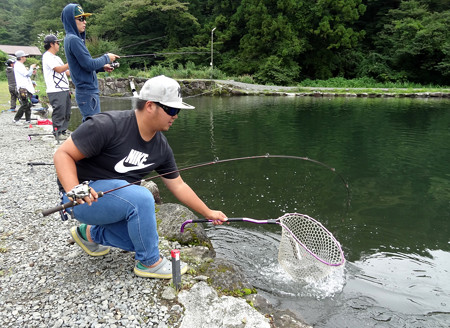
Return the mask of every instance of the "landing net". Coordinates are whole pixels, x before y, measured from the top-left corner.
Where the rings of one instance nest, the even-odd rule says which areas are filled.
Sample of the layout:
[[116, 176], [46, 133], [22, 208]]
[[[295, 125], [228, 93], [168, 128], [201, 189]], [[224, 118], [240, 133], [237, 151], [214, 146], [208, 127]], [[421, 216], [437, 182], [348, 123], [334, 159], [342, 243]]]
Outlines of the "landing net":
[[343, 252], [339, 243], [334, 237], [321, 223], [306, 215], [295, 213], [289, 213], [281, 217], [279, 223], [282, 227], [282, 235], [279, 247], [278, 260], [282, 268], [296, 280], [306, 280], [310, 279], [319, 280], [329, 275], [338, 267], [344, 264], [345, 261]]

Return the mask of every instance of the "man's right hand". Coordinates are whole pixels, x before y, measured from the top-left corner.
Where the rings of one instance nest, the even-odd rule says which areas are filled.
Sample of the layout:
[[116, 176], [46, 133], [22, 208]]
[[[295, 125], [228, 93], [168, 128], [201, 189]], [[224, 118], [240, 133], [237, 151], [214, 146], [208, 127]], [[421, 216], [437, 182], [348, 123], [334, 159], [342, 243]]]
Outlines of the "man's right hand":
[[117, 59], [121, 57], [119, 56], [111, 53], [107, 53], [107, 54], [109, 57], [111, 63], [115, 61]]

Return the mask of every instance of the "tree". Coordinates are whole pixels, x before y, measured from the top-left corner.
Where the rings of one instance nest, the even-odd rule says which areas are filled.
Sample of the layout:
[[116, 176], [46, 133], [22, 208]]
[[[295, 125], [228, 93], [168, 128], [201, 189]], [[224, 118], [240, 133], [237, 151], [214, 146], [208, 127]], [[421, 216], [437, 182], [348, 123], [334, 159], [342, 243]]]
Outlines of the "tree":
[[[294, 80], [300, 80], [300, 71], [304, 77], [319, 78], [327, 78], [340, 71], [341, 64], [345, 61], [339, 59], [340, 53], [347, 59], [348, 49], [358, 48], [358, 43], [364, 35], [364, 31], [358, 31], [353, 26], [365, 9], [362, 0], [341, 1], [321, 0], [315, 2], [307, 1], [281, 0], [276, 2], [267, 0], [243, 0], [231, 19], [228, 29], [221, 36], [226, 53], [223, 57], [228, 60], [219, 67], [228, 72], [233, 71], [237, 74], [256, 74], [260, 79], [264, 76], [268, 77], [268, 68], [271, 67], [279, 73], [283, 71], [291, 73], [286, 78], [285, 83], [291, 83], [294, 74]], [[259, 72], [263, 67], [266, 73]], [[238, 40], [238, 45], [234, 44]]]
[[308, 37], [311, 50], [306, 53], [303, 59], [304, 64], [307, 68], [305, 71], [306, 76], [312, 78], [326, 79], [339, 74], [343, 59], [349, 54], [349, 50], [359, 51], [361, 41], [365, 35], [365, 30], [359, 30], [356, 23], [366, 9], [361, 0], [338, 1], [332, 0], [320, 0], [311, 4], [308, 14], [309, 19], [308, 26], [310, 32]]
[[30, 22], [33, 22], [30, 9], [33, 0], [7, 0], [0, 3], [0, 43], [4, 44], [19, 45], [29, 45], [31, 39], [31, 32], [29, 28]]
[[445, 83], [444, 76], [450, 75], [449, 70], [449, 63], [450, 33], [448, 29], [450, 25], [450, 11], [436, 12], [430, 12], [428, 6], [417, 0], [411, 0], [409, 1], [402, 1], [398, 9], [393, 9], [389, 11], [390, 23], [385, 25], [383, 31], [379, 33], [377, 43], [378, 52], [384, 54], [387, 59], [387, 63], [393, 70], [404, 72], [405, 77], [411, 81], [430, 83]]
[[[136, 1], [124, 0], [114, 0], [107, 3], [98, 15], [96, 15], [94, 31], [97, 36], [106, 38], [110, 40], [116, 40], [124, 47], [129, 46], [131, 44], [151, 39], [156, 39], [150, 44], [141, 44], [137, 47], [130, 47], [128, 51], [141, 51], [143, 50], [160, 51], [164, 49], [176, 49], [183, 46], [188, 46], [198, 26], [197, 19], [188, 12], [187, 4], [176, 0], [162, 0], [158, 1], [150, 0], [140, 0]], [[164, 41], [156, 38], [165, 36]]]
[[[257, 74], [257, 81], [274, 83], [275, 74], [278, 83], [285, 84], [299, 78], [300, 66], [295, 59], [301, 52], [305, 51], [305, 39], [299, 36], [299, 29], [302, 25], [301, 7], [303, 6], [303, 2], [287, 0], [275, 2], [271, 1], [249, 0], [243, 0], [229, 21], [229, 26], [221, 33], [221, 39], [225, 53], [220, 68], [235, 74]], [[274, 70], [274, 74], [268, 74], [269, 70]], [[223, 23], [225, 18], [221, 16]]]

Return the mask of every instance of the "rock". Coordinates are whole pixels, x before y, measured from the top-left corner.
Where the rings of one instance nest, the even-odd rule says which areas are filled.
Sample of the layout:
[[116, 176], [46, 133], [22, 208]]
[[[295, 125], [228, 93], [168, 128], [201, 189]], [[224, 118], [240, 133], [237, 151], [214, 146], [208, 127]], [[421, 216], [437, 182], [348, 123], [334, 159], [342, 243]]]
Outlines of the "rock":
[[273, 327], [280, 328], [312, 328], [311, 326], [307, 325], [300, 321], [296, 319], [295, 315], [289, 310], [280, 310], [276, 309], [263, 297], [257, 294], [253, 294], [246, 297], [247, 300], [257, 309], [262, 313], [266, 313], [271, 315], [272, 323]]
[[157, 205], [156, 215], [158, 226], [158, 233], [163, 236], [164, 236], [169, 240], [175, 240], [184, 245], [189, 244], [206, 246], [212, 250], [212, 245], [202, 225], [200, 224], [191, 224], [187, 225], [183, 233], [180, 232], [180, 228], [185, 221], [197, 219], [193, 212], [184, 206], [177, 204], [163, 204], [158, 206]]
[[182, 258], [187, 260], [189, 263], [200, 264], [208, 260], [209, 259], [213, 259], [215, 256], [215, 251], [205, 246], [195, 246], [197, 247], [188, 248], [184, 248], [181, 250], [181, 254]]
[[170, 287], [166, 287], [161, 295], [162, 298], [166, 300], [174, 300], [176, 297], [176, 293], [174, 289]]
[[141, 184], [141, 186], [146, 187], [152, 194], [155, 200], [155, 203], [158, 204], [162, 204], [162, 202], [160, 196], [159, 189], [156, 183], [150, 180], [148, 181], [143, 181]]
[[243, 299], [229, 296], [218, 297], [218, 293], [204, 282], [200, 282], [193, 286], [189, 292], [181, 291], [178, 296], [178, 300], [185, 308], [184, 318], [180, 328], [204, 327], [211, 328], [234, 328], [238, 327], [253, 328], [270, 328], [269, 320], [253, 308]]
[[253, 287], [240, 269], [230, 261], [224, 259], [216, 258], [209, 266], [206, 271], [205, 275], [209, 276], [212, 286], [218, 289], [228, 293], [234, 293], [241, 292], [244, 290], [253, 290]]

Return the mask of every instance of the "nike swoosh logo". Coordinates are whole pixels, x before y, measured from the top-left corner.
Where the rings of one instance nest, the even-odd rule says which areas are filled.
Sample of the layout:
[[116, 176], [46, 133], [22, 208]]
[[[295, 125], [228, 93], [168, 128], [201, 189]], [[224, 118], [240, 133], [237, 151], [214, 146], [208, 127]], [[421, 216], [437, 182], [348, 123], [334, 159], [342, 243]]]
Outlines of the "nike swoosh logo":
[[150, 166], [154, 164], [155, 163], [152, 163], [144, 165], [126, 166], [125, 167], [124, 162], [126, 158], [124, 158], [116, 164], [114, 168], [116, 172], [121, 173], [126, 173], [131, 171], [143, 169]]

